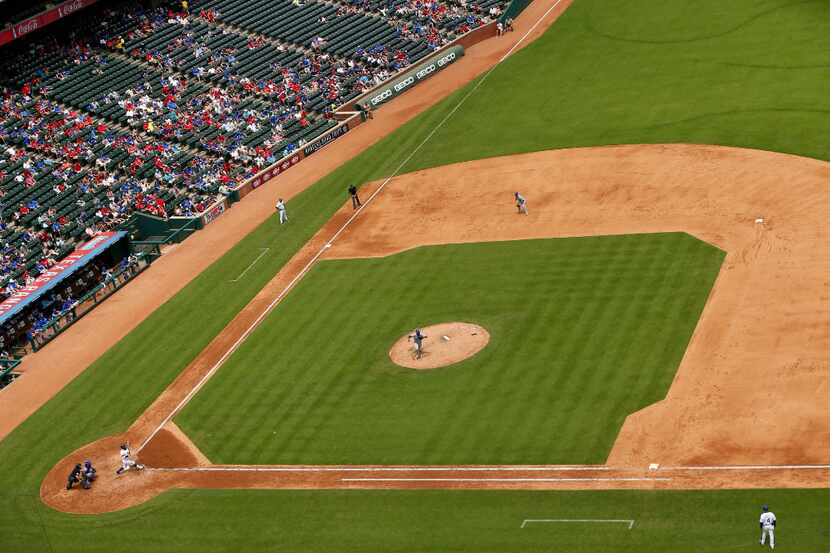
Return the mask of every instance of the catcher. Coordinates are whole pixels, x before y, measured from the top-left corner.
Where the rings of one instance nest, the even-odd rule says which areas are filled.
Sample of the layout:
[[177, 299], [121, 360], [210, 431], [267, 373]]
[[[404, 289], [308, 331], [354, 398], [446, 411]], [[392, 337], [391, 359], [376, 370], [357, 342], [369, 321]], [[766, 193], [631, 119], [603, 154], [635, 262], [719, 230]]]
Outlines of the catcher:
[[90, 489], [93, 481], [97, 480], [97, 471], [93, 466], [90, 460], [85, 460], [83, 465], [81, 481], [81, 485], [83, 489]]

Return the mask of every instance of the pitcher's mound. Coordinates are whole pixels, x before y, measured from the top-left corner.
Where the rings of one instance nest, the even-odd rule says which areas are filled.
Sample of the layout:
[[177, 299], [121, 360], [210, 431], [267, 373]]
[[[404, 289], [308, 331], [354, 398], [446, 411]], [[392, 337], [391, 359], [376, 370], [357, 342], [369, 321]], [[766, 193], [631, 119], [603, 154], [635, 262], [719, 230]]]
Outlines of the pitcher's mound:
[[425, 337], [423, 351], [420, 359], [416, 359], [414, 355], [414, 343], [405, 335], [398, 339], [389, 351], [389, 356], [394, 363], [404, 367], [423, 370], [433, 369], [457, 363], [473, 356], [487, 345], [490, 339], [489, 333], [481, 326], [469, 323], [457, 322], [452, 322], [423, 327], [421, 330]]

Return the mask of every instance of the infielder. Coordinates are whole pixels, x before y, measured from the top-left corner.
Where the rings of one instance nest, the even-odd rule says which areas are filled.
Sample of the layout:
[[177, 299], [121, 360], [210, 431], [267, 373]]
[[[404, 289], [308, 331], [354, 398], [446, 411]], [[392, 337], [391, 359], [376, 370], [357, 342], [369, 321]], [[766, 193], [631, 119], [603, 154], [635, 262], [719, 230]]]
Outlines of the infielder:
[[414, 355], [416, 359], [420, 359], [422, 355], [423, 351], [423, 340], [427, 338], [427, 336], [423, 335], [420, 328], [416, 328], [413, 334], [408, 337], [410, 339], [415, 343]]
[[143, 465], [132, 459], [129, 446], [125, 443], [120, 446], [121, 467], [116, 472], [117, 476], [132, 468], [139, 470], [145, 469]]
[[523, 214], [527, 215], [528, 213], [527, 204], [526, 199], [518, 192], [514, 192], [514, 196], [517, 208], [519, 214]]
[[280, 224], [287, 223], [288, 219], [286, 208], [282, 198], [279, 198], [275, 206], [279, 216], [279, 220]]
[[761, 531], [760, 545], [764, 545], [766, 540], [766, 536], [769, 535], [769, 544], [771, 549], [775, 549], [775, 543], [774, 532], [776, 525], [776, 518], [773, 512], [769, 511], [769, 507], [767, 505], [763, 505], [759, 523]]

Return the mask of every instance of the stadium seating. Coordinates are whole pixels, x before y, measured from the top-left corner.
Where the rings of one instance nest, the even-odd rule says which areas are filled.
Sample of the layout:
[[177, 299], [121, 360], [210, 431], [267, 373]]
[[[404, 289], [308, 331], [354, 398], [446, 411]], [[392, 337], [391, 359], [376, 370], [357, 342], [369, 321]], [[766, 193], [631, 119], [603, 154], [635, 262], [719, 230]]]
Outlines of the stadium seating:
[[178, 1], [160, 9], [146, 10], [136, 1], [97, 6], [66, 24], [64, 37], [42, 36], [4, 47], [0, 111], [0, 299], [28, 282], [98, 231], [118, 228], [137, 210], [161, 216], [196, 216], [240, 183], [336, 125], [332, 112], [468, 30], [487, 22], [504, 8], [505, 0], [485, 0], [478, 4], [427, 2], [416, 0], [309, 1], [303, 0], [208, 0], [192, 2], [189, 15], [178, 10]]

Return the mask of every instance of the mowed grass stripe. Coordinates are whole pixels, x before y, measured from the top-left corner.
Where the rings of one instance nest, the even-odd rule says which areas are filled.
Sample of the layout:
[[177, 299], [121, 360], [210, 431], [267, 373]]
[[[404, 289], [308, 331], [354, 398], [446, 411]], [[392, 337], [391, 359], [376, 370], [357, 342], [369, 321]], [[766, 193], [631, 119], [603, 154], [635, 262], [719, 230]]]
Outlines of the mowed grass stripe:
[[[822, 137], [830, 119], [830, 97], [826, 84], [830, 38], [830, 5], [822, 1], [779, 0], [770, 12], [769, 3], [747, 0], [695, 2], [689, 15], [689, 4], [674, 0], [657, 3], [647, 0], [583, 0], [573, 3], [542, 40], [534, 42], [504, 62], [404, 169], [409, 171], [492, 156], [567, 147], [641, 143], [694, 143], [730, 145], [783, 152], [830, 160], [830, 148]], [[720, 33], [711, 30], [723, 27], [723, 21], [733, 23]], [[516, 110], [529, 115], [517, 123]], [[492, 108], [509, 104], [516, 109]]]
[[[826, 132], [830, 118], [830, 80], [825, 78], [830, 48], [830, 3], [781, 0], [707, 0], [691, 4], [686, 0], [578, 0], [540, 40], [510, 57], [465, 103], [404, 170], [518, 152], [600, 144], [687, 142], [734, 145], [830, 159]], [[54, 551], [74, 551], [81, 542], [85, 551], [145, 551], [148, 538], [158, 552], [265, 550], [275, 526], [269, 513], [259, 531], [251, 531], [250, 492], [194, 495], [179, 493], [161, 497], [144, 507], [98, 519], [66, 516], [42, 506], [37, 496], [42, 477], [63, 455], [101, 436], [123, 431], [346, 199], [345, 186], [388, 176], [466, 92], [464, 88], [290, 201], [291, 225], [265, 224], [179, 293], [0, 444], [0, 466], [12, 468], [1, 473], [0, 549], [24, 553], [40, 553], [49, 549], [42, 528], [46, 528]], [[688, 540], [681, 533], [638, 551], [681, 551]], [[696, 512], [711, 512], [718, 525], [733, 513], [733, 505], [704, 503]], [[256, 495], [261, 512], [277, 513], [286, 496]], [[260, 253], [261, 246], [272, 249], [239, 283], [228, 285]], [[663, 388], [641, 388], [639, 406], [661, 397]], [[597, 33], [608, 34], [647, 42], [604, 38]], [[715, 35], [721, 36], [679, 43], [671, 41]], [[781, 8], [763, 17], [754, 17], [779, 4]], [[354, 550], [372, 550], [368, 539]], [[333, 524], [332, 531], [350, 535], [348, 530]], [[400, 547], [411, 552], [415, 539]], [[815, 505], [828, 504], [814, 496]], [[371, 369], [384, 375], [382, 366]]]
[[[685, 233], [521, 241], [425, 247], [381, 259], [324, 261], [318, 265], [262, 324], [176, 419], [215, 462], [255, 464], [290, 463], [381, 463], [398, 464], [511, 463], [598, 463], [604, 460], [626, 415], [643, 406], [643, 398], [664, 396], [720, 266], [724, 253]], [[455, 366], [431, 371], [414, 371], [393, 365], [386, 354], [393, 341], [413, 327], [455, 320], [480, 323], [491, 332], [492, 341], [481, 353]], [[431, 335], [427, 343], [437, 344], [441, 337]]]

